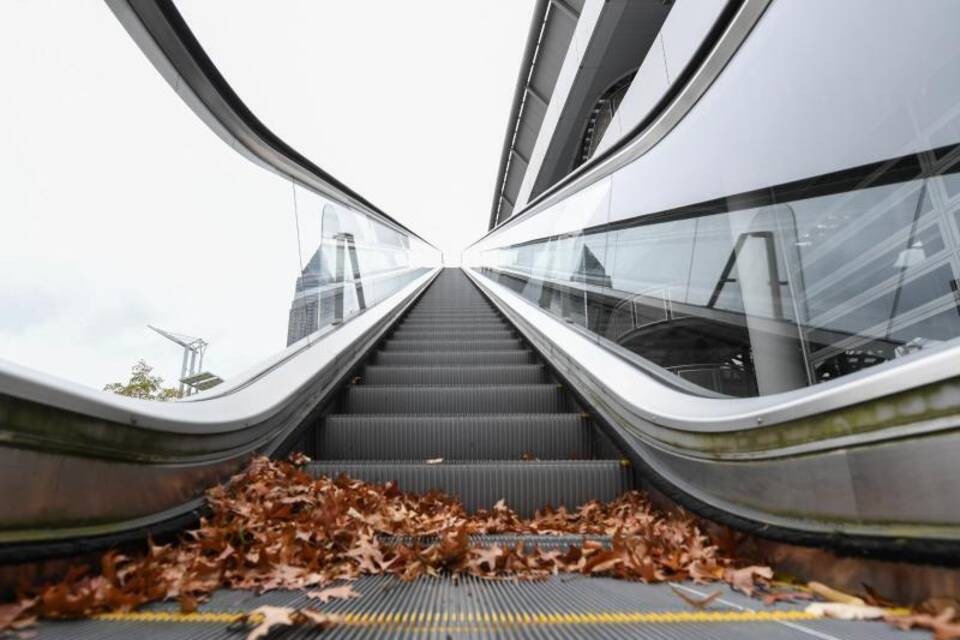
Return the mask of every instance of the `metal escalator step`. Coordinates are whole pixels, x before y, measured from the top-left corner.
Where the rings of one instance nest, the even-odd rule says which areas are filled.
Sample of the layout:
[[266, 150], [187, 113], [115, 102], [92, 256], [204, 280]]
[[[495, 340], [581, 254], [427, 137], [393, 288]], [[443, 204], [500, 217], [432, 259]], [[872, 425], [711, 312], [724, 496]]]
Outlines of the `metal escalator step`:
[[468, 334], [456, 340], [402, 340], [390, 339], [385, 342], [382, 348], [383, 351], [411, 351], [415, 352], [436, 351], [442, 352], [449, 351], [504, 351], [524, 348], [521, 339], [472, 339]]
[[541, 364], [518, 364], [516, 365], [493, 365], [469, 367], [447, 366], [426, 366], [428, 367], [370, 365], [366, 367], [362, 375], [363, 384], [374, 385], [453, 385], [476, 384], [533, 384], [549, 382], [545, 369]]
[[542, 460], [590, 459], [593, 446], [591, 422], [580, 414], [539, 414], [452, 416], [388, 416], [335, 414], [327, 417], [319, 435], [317, 459], [326, 460], [423, 460], [441, 458], [445, 460], [520, 460], [525, 453]]
[[452, 330], [461, 331], [484, 330], [499, 330], [503, 329], [514, 330], [511, 326], [504, 321], [500, 320], [492, 321], [424, 321], [408, 320], [398, 324], [398, 329], [405, 329], [421, 331], [438, 330]]
[[449, 340], [462, 336], [471, 339], [498, 340], [507, 340], [516, 338], [515, 332], [507, 328], [495, 329], [465, 329], [461, 327], [452, 327], [427, 329], [399, 327], [391, 336], [392, 339], [432, 340], [430, 339]]
[[475, 322], [479, 321], [488, 322], [498, 320], [502, 320], [502, 317], [491, 311], [489, 312], [482, 311], [478, 312], [468, 312], [453, 314], [443, 314], [421, 313], [415, 310], [406, 316], [406, 320], [410, 321], [439, 322]]
[[377, 483], [396, 481], [401, 490], [420, 493], [436, 489], [458, 497], [469, 511], [491, 507], [502, 498], [523, 517], [531, 517], [536, 510], [548, 505], [575, 508], [591, 500], [611, 501], [629, 488], [628, 470], [614, 461], [559, 461], [448, 463], [435, 464], [373, 461], [312, 462], [303, 468], [312, 475], [334, 477], [344, 474], [354, 478]]
[[366, 414], [444, 414], [449, 415], [523, 413], [563, 413], [575, 410], [557, 384], [532, 384], [530, 385], [490, 386], [475, 385], [467, 386], [371, 386], [361, 385], [349, 387], [345, 396], [343, 413]]
[[508, 351], [465, 351], [443, 352], [417, 352], [405, 351], [377, 352], [372, 362], [378, 365], [402, 365], [425, 366], [462, 365], [489, 365], [535, 363], [533, 352], [526, 350], [510, 350]]

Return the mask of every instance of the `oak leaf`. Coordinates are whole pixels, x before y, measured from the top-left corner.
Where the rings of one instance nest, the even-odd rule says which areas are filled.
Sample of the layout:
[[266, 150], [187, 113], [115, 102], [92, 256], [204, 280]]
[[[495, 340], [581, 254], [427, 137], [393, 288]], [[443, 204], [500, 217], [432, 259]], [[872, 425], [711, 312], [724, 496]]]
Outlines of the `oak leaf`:
[[725, 580], [736, 590], [738, 590], [749, 596], [755, 594], [756, 581], [763, 581], [772, 579], [773, 575], [772, 568], [765, 566], [758, 566], [754, 565], [739, 569], [728, 569], [725, 573]]
[[332, 587], [319, 591], [307, 592], [306, 597], [313, 599], [319, 599], [321, 603], [325, 604], [332, 599], [350, 599], [360, 597], [362, 594], [353, 590], [350, 584], [337, 587]]
[[886, 610], [876, 607], [872, 607], [865, 605], [840, 603], [838, 602], [818, 602], [810, 605], [805, 609], [806, 613], [819, 617], [829, 618], [843, 620], [872, 620], [884, 618], [887, 614]]
[[246, 640], [255, 640], [266, 637], [272, 629], [278, 627], [291, 626], [297, 624], [294, 618], [295, 609], [288, 607], [280, 607], [264, 605], [243, 616], [240, 621], [244, 623], [254, 622], [256, 626], [246, 635]]
[[692, 607], [698, 610], [704, 609], [721, 595], [722, 591], [720, 590], [716, 590], [701, 598], [692, 597], [674, 586], [670, 585], [671, 590], [686, 603]]

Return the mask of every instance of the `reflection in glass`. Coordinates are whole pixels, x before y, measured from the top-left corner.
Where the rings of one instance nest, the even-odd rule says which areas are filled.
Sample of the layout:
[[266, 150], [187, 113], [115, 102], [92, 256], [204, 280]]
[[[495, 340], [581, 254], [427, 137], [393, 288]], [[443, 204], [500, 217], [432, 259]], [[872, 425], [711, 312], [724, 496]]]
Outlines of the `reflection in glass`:
[[484, 272], [555, 315], [595, 333], [602, 342], [625, 349], [699, 387], [730, 396], [766, 395], [819, 383], [930, 348], [960, 336], [958, 276], [960, 272], [960, 195], [950, 188], [958, 174], [929, 172], [930, 177], [752, 207], [732, 199], [705, 213], [702, 208], [671, 220], [602, 226], [580, 234], [489, 250], [480, 257]]
[[439, 252], [417, 238], [365, 214], [326, 202], [319, 208], [302, 205], [322, 198], [304, 189], [296, 188], [298, 228], [319, 227], [319, 237], [312, 244], [301, 235], [300, 240], [301, 258], [310, 256], [296, 280], [294, 295], [289, 314], [287, 341], [289, 345], [327, 326], [341, 323], [392, 295], [439, 263]]

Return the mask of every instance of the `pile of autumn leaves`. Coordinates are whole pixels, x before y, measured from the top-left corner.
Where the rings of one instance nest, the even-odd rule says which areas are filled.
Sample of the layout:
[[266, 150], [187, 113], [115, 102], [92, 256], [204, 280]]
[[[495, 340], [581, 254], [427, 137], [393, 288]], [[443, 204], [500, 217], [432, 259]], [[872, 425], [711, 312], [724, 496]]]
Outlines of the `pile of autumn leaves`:
[[[103, 555], [100, 568], [78, 567], [57, 583], [24, 594], [6, 613], [19, 619], [83, 617], [102, 612], [129, 611], [151, 601], [178, 599], [183, 611], [191, 611], [212, 592], [222, 587], [257, 590], [310, 588], [364, 575], [391, 574], [405, 580], [444, 574], [464, 574], [488, 578], [511, 576], [520, 579], [540, 579], [559, 572], [575, 572], [651, 582], [692, 579], [701, 583], [726, 579], [753, 582], [753, 570], [733, 572], [731, 559], [722, 557], [688, 517], [665, 518], [640, 493], [631, 492], [610, 503], [590, 502], [573, 511], [547, 508], [530, 519], [521, 519], [501, 501], [491, 510], [468, 514], [458, 500], [439, 493], [420, 494], [402, 493], [395, 484], [371, 484], [344, 477], [315, 479], [301, 469], [302, 458], [279, 462], [257, 457], [241, 475], [207, 493], [212, 514], [174, 545], [150, 544], [143, 554], [128, 556], [111, 551]], [[483, 534], [612, 535], [609, 547], [590, 541], [562, 550], [545, 550], [527, 545], [482, 547], [471, 544], [470, 536]]]
[[[128, 556], [113, 551], [103, 554], [99, 570], [78, 566], [59, 582], [23, 592], [16, 603], [0, 606], [0, 630], [22, 628], [37, 618], [78, 618], [104, 612], [129, 611], [151, 601], [178, 600], [183, 611], [190, 612], [219, 587], [256, 590], [321, 588], [331, 582], [387, 573], [404, 580], [444, 574], [463, 574], [485, 578], [541, 579], [563, 571], [650, 582], [691, 580], [702, 583], [724, 581], [749, 594], [773, 575], [768, 567], [735, 568], [734, 560], [709, 543], [690, 516], [668, 516], [656, 510], [640, 492], [629, 492], [611, 503], [590, 502], [573, 511], [546, 508], [528, 520], [520, 518], [501, 501], [491, 510], [468, 514], [457, 500], [436, 492], [425, 495], [402, 493], [395, 484], [371, 484], [344, 477], [314, 479], [300, 468], [305, 458], [279, 462], [257, 457], [241, 475], [207, 493], [212, 515], [174, 545], [149, 544], [145, 552]], [[589, 541], [562, 549], [542, 549], [533, 545], [479, 546], [471, 542], [471, 535], [504, 534], [611, 536], [610, 545]], [[321, 625], [326, 619], [316, 611], [296, 614], [320, 616], [306, 621]], [[335, 598], [336, 588], [325, 591]]]

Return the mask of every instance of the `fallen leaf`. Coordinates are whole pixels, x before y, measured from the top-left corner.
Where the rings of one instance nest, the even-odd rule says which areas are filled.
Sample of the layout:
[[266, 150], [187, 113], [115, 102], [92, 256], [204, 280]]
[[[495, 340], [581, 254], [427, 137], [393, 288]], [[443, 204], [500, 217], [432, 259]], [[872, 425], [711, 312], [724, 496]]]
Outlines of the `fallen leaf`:
[[896, 603], [879, 595], [871, 586], [865, 583], [861, 583], [867, 596], [863, 599], [865, 603], [871, 606], [876, 606], [884, 608], [896, 607]]
[[744, 568], [735, 570], [729, 568], [725, 574], [725, 580], [736, 590], [738, 590], [749, 596], [755, 594], [756, 581], [763, 581], [772, 579], [773, 575], [772, 569], [767, 566], [749, 566]]
[[244, 616], [240, 622], [247, 623], [259, 619], [255, 627], [246, 635], [246, 640], [255, 640], [266, 637], [274, 627], [291, 626], [297, 623], [294, 620], [295, 609], [287, 607], [277, 607], [264, 605], [252, 611]]
[[814, 603], [807, 606], [805, 612], [817, 617], [844, 620], [872, 620], [884, 618], [887, 614], [886, 610], [881, 608], [864, 605], [840, 603], [838, 602], [830, 602], [826, 603]]
[[319, 599], [324, 604], [333, 599], [348, 599], [360, 597], [362, 594], [353, 590], [350, 584], [337, 587], [332, 587], [319, 591], [307, 592], [307, 597], [313, 599]]
[[834, 589], [818, 582], [810, 582], [806, 585], [813, 593], [828, 601], [837, 603], [863, 606], [867, 604], [863, 599]]
[[814, 598], [813, 594], [808, 592], [792, 591], [787, 592], [773, 592], [764, 594], [762, 600], [765, 605], [771, 606], [779, 602], [792, 602], [800, 600], [813, 600]]
[[705, 609], [711, 603], [720, 596], [722, 592], [721, 590], [717, 590], [701, 598], [693, 597], [685, 593], [681, 590], [674, 586], [670, 585], [671, 590], [686, 603], [695, 609], [700, 610]]
[[895, 626], [904, 631], [909, 630], [915, 627], [929, 629], [933, 629], [935, 625], [949, 624], [953, 620], [955, 613], [954, 608], [947, 608], [936, 615], [932, 615], [924, 613], [898, 616], [892, 615], [885, 616], [885, 621]]

